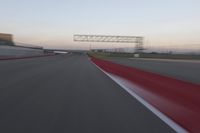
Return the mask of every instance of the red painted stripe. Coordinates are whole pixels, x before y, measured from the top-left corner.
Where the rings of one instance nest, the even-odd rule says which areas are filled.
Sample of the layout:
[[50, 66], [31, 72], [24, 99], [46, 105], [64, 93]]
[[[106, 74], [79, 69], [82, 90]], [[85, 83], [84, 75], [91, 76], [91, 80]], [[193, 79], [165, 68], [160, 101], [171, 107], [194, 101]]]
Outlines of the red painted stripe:
[[119, 76], [128, 80], [139, 86], [141, 90], [137, 90], [137, 92], [136, 93], [142, 97], [151, 104], [169, 117], [187, 130], [196, 133], [200, 131], [200, 85], [187, 82], [172, 78], [149, 72], [144, 71], [139, 69], [118, 64], [112, 62], [99, 59], [92, 57], [91, 60], [97, 65], [105, 71]]
[[0, 61], [3, 60], [1, 61], [6, 60], [11, 60], [24, 59], [37, 58], [42, 57], [53, 56], [56, 54], [44, 54], [46, 55], [41, 55], [29, 56], [15, 57], [6, 57], [0, 58]]

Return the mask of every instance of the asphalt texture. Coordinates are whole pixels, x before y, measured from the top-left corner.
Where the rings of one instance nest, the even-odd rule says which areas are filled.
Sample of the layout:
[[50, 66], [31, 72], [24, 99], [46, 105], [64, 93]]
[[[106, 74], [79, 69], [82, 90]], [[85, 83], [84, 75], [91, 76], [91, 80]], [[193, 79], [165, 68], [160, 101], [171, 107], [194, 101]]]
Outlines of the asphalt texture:
[[175, 132], [173, 130], [123, 89], [93, 65], [85, 54], [72, 54], [70, 55], [60, 56], [60, 55], [48, 57], [5, 61], [0, 61], [0, 132], [3, 133], [148, 133], [166, 133]]
[[116, 63], [128, 66], [137, 68], [143, 70], [155, 73], [177, 79], [182, 80], [187, 82], [191, 82], [196, 84], [200, 84], [200, 61], [186, 60], [176, 60], [158, 59], [139, 59], [135, 58], [130, 59], [126, 58], [115, 58], [111, 59], [107, 59], [109, 60]]

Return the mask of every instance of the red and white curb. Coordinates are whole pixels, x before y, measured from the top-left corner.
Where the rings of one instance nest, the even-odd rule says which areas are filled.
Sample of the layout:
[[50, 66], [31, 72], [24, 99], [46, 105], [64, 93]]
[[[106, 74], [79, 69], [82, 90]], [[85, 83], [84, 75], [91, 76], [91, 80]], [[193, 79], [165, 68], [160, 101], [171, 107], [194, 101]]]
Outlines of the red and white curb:
[[132, 83], [131, 83], [125, 79], [113, 74], [107, 72], [102, 69], [94, 63], [92, 62], [94, 61], [91, 61], [92, 63], [93, 64], [100, 70], [114, 81], [125, 90], [132, 96], [136, 99], [141, 103], [148, 109], [163, 121], [173, 129], [177, 132], [180, 133], [188, 133], [188, 131], [175, 122], [163, 113], [161, 112], [156, 108], [150, 104], [148, 102], [138, 95], [133, 91], [134, 89], [132, 88], [137, 87], [137, 86]]

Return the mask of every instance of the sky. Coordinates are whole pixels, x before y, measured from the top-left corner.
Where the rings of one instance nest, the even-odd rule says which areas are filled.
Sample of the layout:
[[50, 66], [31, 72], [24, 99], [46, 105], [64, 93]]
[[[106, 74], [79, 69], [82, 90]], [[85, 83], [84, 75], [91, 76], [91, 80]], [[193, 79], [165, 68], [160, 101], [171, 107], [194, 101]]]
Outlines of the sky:
[[135, 44], [121, 44], [99, 43], [81, 43], [73, 42], [73, 35], [75, 34], [120, 35], [141, 36], [145, 37], [144, 45], [148, 48], [185, 49], [195, 49], [200, 51], [200, 0], [0, 0], [0, 32], [5, 33], [10, 33], [14, 35], [15, 42], [21, 42], [29, 44], [41, 45], [46, 48], [82, 49], [88, 49], [90, 44], [94, 48], [126, 47], [133, 47]]

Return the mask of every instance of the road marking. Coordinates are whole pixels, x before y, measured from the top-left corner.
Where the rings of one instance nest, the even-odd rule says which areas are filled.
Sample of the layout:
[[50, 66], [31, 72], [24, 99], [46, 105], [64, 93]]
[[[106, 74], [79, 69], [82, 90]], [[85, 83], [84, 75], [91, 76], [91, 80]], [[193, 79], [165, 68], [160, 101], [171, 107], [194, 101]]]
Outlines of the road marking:
[[118, 76], [110, 74], [106, 72], [98, 66], [92, 61], [90, 60], [92, 63], [93, 64], [100, 70], [114, 81], [120, 86], [124, 89], [132, 96], [135, 98], [147, 108], [163, 121], [173, 129], [177, 132], [180, 133], [188, 133], [188, 131], [175, 122], [167, 116], [161, 112], [156, 108], [150, 104], [145, 100], [134, 92], [133, 91], [133, 90], [127, 87], [123, 84], [122, 80], [123, 79]]

